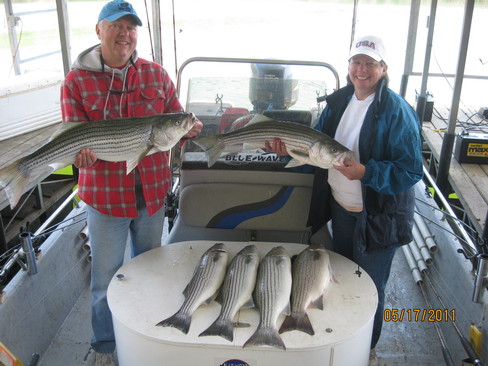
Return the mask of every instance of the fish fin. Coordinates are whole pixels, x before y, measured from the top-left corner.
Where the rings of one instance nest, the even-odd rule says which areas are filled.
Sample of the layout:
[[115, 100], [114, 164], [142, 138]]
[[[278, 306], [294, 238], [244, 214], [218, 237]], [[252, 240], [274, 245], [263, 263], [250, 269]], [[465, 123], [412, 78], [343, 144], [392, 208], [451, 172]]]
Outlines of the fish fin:
[[[48, 165], [52, 170], [52, 172], [55, 172], [67, 166], [65, 163], [52, 163]], [[49, 171], [49, 169], [45, 169], [45, 171]]]
[[291, 313], [291, 309], [290, 302], [288, 302], [288, 303], [285, 307], [282, 312], [282, 314], [286, 315], [290, 315]]
[[[10, 165], [1, 169], [0, 170], [0, 187], [2, 187], [6, 194], [12, 209], [16, 206], [27, 186], [31, 182], [32, 178], [29, 171], [22, 169], [21, 165], [22, 159], [19, 159]], [[52, 168], [47, 167], [48, 171]], [[36, 175], [38, 172], [36, 170]]]
[[204, 305], [208, 305], [209, 304], [216, 299], [221, 291], [220, 292], [220, 287], [216, 292], [207, 298], [203, 303]]
[[220, 156], [223, 151], [224, 147], [223, 143], [219, 143], [218, 135], [213, 135], [204, 137], [191, 140], [200, 147], [205, 153], [207, 158], [208, 166], [209, 167], [213, 166]]
[[266, 345], [284, 350], [286, 350], [286, 347], [277, 330], [272, 328], [258, 327], [254, 334], [244, 343], [243, 348]]
[[243, 143], [241, 149], [240, 147], [238, 152], [243, 151], [250, 151], [254, 152], [254, 151], [262, 153], [266, 152], [260, 148], [262, 147], [258, 144], [246, 143]]
[[329, 270], [331, 281], [333, 281], [335, 283], [339, 283], [339, 281], [335, 278], [334, 274], [330, 265], [330, 262], [329, 265]]
[[297, 157], [309, 160], [310, 158], [309, 153], [301, 150], [299, 150], [293, 149], [289, 151], [291, 157]]
[[310, 303], [309, 308], [320, 309], [318, 310], [323, 310], [324, 306], [323, 303], [323, 295], [321, 295], [316, 299], [314, 300]]
[[280, 334], [288, 331], [297, 330], [304, 332], [310, 335], [314, 335], [315, 333], [313, 327], [307, 314], [305, 312], [302, 314], [298, 314], [287, 316], [284, 320], [279, 330]]
[[263, 122], [275, 121], [277, 121], [273, 119], [262, 114], [258, 114], [260, 113], [256, 114], [255, 114], [253, 118], [249, 121], [247, 125], [251, 125], [251, 124]]
[[215, 301], [221, 305], [223, 305], [224, 301], [223, 295], [223, 291], [219, 291], [218, 295], [216, 296]]
[[306, 164], [296, 159], [291, 159], [287, 164], [285, 167], [286, 168], [291, 168], [301, 166]]
[[253, 299], [252, 296], [251, 296], [241, 308], [242, 309], [250, 309], [255, 307], [255, 304]]
[[233, 331], [234, 325], [230, 320], [218, 319], [207, 328], [207, 329], [202, 332], [199, 336], [219, 336], [231, 342], [233, 341]]
[[191, 317], [190, 315], [179, 312], [177, 312], [177, 313], [170, 317], [161, 321], [161, 322], [157, 323], [156, 326], [171, 327], [173, 327], [179, 330], [185, 334], [187, 334], [189, 330], [191, 323]]
[[53, 140], [60, 135], [66, 131], [76, 127], [80, 125], [87, 123], [85, 122], [63, 122], [59, 124], [59, 126], [50, 137], [48, 141], [46, 142], [49, 142]]
[[127, 175], [133, 171], [137, 166], [144, 158], [153, 148], [153, 146], [149, 146], [138, 155], [132, 157], [127, 160], [126, 161], [126, 173]]

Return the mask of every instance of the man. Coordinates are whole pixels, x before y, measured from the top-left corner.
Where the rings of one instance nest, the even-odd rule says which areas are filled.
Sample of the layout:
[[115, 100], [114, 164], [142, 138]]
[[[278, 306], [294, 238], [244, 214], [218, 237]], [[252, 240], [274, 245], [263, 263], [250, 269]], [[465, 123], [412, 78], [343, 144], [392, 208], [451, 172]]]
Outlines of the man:
[[[113, 354], [115, 347], [115, 339], [111, 314], [107, 301], [107, 289], [110, 281], [117, 270], [123, 263], [126, 242], [129, 232], [131, 241], [131, 255], [135, 256], [154, 248], [160, 246], [164, 219], [164, 200], [171, 183], [167, 152], [159, 152], [145, 157], [129, 175], [125, 173], [125, 162], [110, 162], [99, 160], [90, 149], [82, 149], [76, 158], [75, 166], [79, 168], [79, 196], [87, 205], [87, 221], [90, 234], [92, 257], [91, 283], [92, 301], [92, 324], [94, 335], [91, 343], [95, 353], [95, 365], [114, 365]], [[68, 122], [94, 121], [127, 117], [138, 117], [158, 114], [179, 112], [183, 109], [176, 95], [175, 88], [166, 71], [159, 64], [139, 58], [136, 50], [138, 35], [138, 27], [143, 24], [131, 4], [123, 0], [115, 0], [106, 4], [100, 12], [95, 31], [101, 43], [86, 50], [79, 55], [61, 88], [61, 105], [63, 121]], [[195, 126], [185, 137], [190, 138], [197, 136], [203, 127], [201, 121], [196, 121]]]

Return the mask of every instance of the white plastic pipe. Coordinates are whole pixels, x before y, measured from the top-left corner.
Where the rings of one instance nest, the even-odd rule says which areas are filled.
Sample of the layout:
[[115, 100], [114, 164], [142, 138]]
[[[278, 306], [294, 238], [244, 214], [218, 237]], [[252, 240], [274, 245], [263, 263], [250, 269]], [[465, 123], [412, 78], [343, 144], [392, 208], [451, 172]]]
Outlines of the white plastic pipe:
[[87, 241], [89, 238], [88, 227], [86, 224], [85, 226], [81, 231], [79, 235], [80, 239], [85, 240], [83, 241]]
[[416, 224], [415, 226], [414, 224], [412, 232], [414, 237], [414, 241], [419, 250], [421, 255], [423, 259], [427, 265], [431, 265], [433, 263], [433, 259], [429, 250]]
[[427, 266], [425, 262], [420, 253], [420, 251], [418, 247], [413, 240], [412, 242], [408, 244], [408, 246], [417, 264], [418, 269], [422, 272], [427, 271]]
[[436, 252], [438, 248], [436, 243], [431, 233], [424, 220], [420, 215], [416, 214], [415, 213], [414, 218], [415, 222], [428, 248], [431, 253], [435, 253]]
[[418, 268], [415, 260], [410, 249], [409, 245], [403, 245], [402, 248], [404, 254], [410, 269], [415, 282], [418, 284], [424, 283], [423, 282], [422, 276]]
[[91, 244], [89, 239], [85, 241], [82, 245], [82, 249], [86, 252], [91, 252]]

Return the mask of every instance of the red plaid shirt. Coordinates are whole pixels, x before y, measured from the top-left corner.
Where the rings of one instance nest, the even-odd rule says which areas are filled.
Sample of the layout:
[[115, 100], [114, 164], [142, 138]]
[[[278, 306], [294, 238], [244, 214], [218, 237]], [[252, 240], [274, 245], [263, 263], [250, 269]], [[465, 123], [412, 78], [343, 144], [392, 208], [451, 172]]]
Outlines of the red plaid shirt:
[[[128, 68], [125, 83], [127, 92], [122, 93], [124, 80], [117, 76], [113, 77], [112, 71], [96, 72], [74, 69], [68, 73], [61, 88], [61, 105], [63, 122], [95, 121], [125, 117], [136, 117], [184, 111], [177, 98], [174, 85], [165, 70], [158, 64], [140, 58]], [[93, 166], [79, 169], [79, 198], [102, 213], [118, 217], [137, 217], [134, 171], [126, 175], [126, 162], [110, 162], [99, 160]], [[148, 212], [151, 216], [163, 206], [165, 197], [171, 184], [167, 152], [160, 152], [145, 157], [137, 166], [141, 179], [142, 187]]]

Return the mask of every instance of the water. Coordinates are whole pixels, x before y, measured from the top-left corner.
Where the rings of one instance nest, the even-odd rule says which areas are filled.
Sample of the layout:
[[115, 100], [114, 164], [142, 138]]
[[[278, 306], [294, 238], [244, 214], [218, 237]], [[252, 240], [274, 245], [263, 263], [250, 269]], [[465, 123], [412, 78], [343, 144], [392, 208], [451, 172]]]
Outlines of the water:
[[[176, 70], [175, 63], [179, 66], [186, 59], [197, 56], [268, 58], [321, 61], [330, 63], [337, 69], [341, 78], [341, 85], [345, 84], [352, 20], [353, 2], [285, 0], [250, 0], [178, 0], [174, 6], [176, 43], [173, 38], [173, 10], [169, 1], [162, 4], [163, 54], [165, 67], [175, 80]], [[383, 37], [387, 46], [389, 71], [392, 89], [398, 91], [403, 71], [409, 18], [409, 4], [367, 4], [359, 1], [356, 29], [356, 35], [377, 34]], [[463, 19], [463, 5], [440, 5], [437, 12], [430, 72], [455, 74]], [[37, 15], [21, 15], [17, 27], [20, 57], [24, 60], [46, 52], [59, 51], [56, 12]], [[72, 61], [83, 50], [98, 42], [94, 29], [98, 14], [105, 1], [68, 2], [69, 20], [71, 29]], [[488, 8], [477, 5], [474, 13], [465, 74], [488, 76], [487, 64], [488, 52], [486, 48], [484, 23], [488, 13]], [[477, 106], [488, 105], [485, 81], [465, 80], [462, 97], [464, 104]], [[431, 8], [425, 4], [420, 11], [414, 71], [422, 71], [427, 33], [426, 20]], [[45, 59], [22, 63], [21, 68], [24, 73], [62, 72], [61, 54], [55, 54]], [[428, 88], [434, 96], [436, 102], [450, 106], [452, 95], [453, 79], [440, 77], [429, 79]], [[13, 73], [5, 20], [0, 27], [0, 80], [12, 77]], [[132, 0], [134, 6], [145, 24], [141, 29], [138, 49], [142, 57], [152, 59], [144, 0]], [[14, 4], [14, 12], [19, 13], [34, 9], [55, 9], [55, 2]], [[415, 89], [420, 90], [420, 77], [411, 77], [406, 97], [411, 103], [415, 103]], [[3, 6], [0, 13], [4, 15]]]

